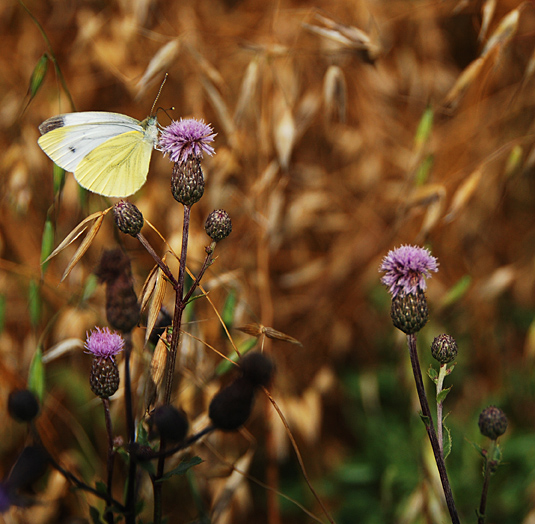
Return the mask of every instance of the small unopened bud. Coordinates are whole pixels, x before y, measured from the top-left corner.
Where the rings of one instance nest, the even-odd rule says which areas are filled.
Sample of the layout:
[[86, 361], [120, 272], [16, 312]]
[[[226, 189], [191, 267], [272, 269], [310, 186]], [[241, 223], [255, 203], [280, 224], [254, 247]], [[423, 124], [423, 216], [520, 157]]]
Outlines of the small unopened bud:
[[229, 236], [232, 231], [232, 223], [229, 215], [224, 209], [218, 209], [210, 213], [205, 223], [205, 230], [208, 235], [214, 242], [218, 242]]
[[396, 295], [392, 300], [391, 312], [391, 316], [394, 326], [407, 334], [412, 334], [417, 332], [424, 327], [428, 320], [428, 311], [425, 293], [419, 289], [416, 294], [409, 293]]
[[176, 162], [173, 168], [173, 172], [171, 180], [171, 188], [173, 196], [178, 202], [184, 205], [191, 206], [200, 200], [203, 195], [205, 183], [200, 162], [197, 156], [190, 155], [185, 162]]
[[493, 440], [495, 440], [506, 432], [508, 422], [505, 413], [500, 409], [494, 406], [489, 406], [481, 412], [478, 423], [481, 434]]
[[252, 383], [254, 387], [268, 386], [274, 374], [274, 365], [271, 359], [262, 353], [255, 351], [246, 354], [239, 362], [244, 377]]
[[443, 334], [436, 337], [432, 343], [431, 350], [433, 358], [442, 364], [446, 364], [454, 361], [456, 357], [458, 352], [458, 348], [455, 340], [451, 335]]
[[114, 205], [113, 210], [116, 224], [120, 231], [131, 236], [136, 237], [140, 232], [144, 224], [143, 215], [135, 205], [126, 201], [119, 201]]
[[170, 442], [181, 442], [186, 436], [189, 428], [189, 424], [185, 414], [173, 406], [169, 405], [163, 405], [155, 409], [150, 418], [150, 423], [154, 425], [161, 437]]
[[39, 403], [33, 392], [26, 390], [15, 390], [10, 393], [8, 399], [8, 412], [12, 418], [20, 422], [29, 422], [35, 418], [39, 411]]
[[254, 397], [254, 387], [250, 380], [243, 377], [236, 379], [236, 380], [218, 392], [211, 401], [209, 408], [209, 417], [216, 428], [225, 431], [234, 431], [240, 428], [247, 420], [251, 413]]

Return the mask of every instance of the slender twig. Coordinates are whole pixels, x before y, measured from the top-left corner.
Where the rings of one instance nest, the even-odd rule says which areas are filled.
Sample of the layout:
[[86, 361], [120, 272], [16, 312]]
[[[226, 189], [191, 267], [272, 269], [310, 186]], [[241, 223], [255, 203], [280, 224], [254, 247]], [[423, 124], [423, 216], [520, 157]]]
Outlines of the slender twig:
[[[440, 449], [442, 456], [444, 456], [443, 445], [443, 402], [437, 400], [437, 437]], [[439, 371], [439, 375], [437, 379], [436, 388], [436, 393], [438, 397], [442, 390], [444, 379], [447, 374], [447, 364], [441, 364]]]
[[[130, 368], [130, 358], [132, 350], [132, 340], [131, 333], [124, 333], [125, 344], [124, 348], [125, 362], [125, 408], [127, 432], [129, 442], [132, 443], [135, 441], [135, 424], [132, 405], [132, 394]], [[129, 465], [127, 487], [125, 502], [126, 511], [125, 520], [126, 524], [135, 524], [135, 496], [136, 464], [135, 460], [130, 460]]]
[[178, 283], [169, 268], [157, 253], [145, 237], [140, 233], [138, 233], [137, 238], [143, 246], [152, 257], [155, 261], [164, 274], [168, 279], [176, 290]]
[[211, 245], [206, 247], [206, 256], [202, 266], [198, 274], [184, 298], [183, 301], [186, 305], [196, 289], [199, 285], [202, 279], [207, 268], [214, 262], [212, 257], [216, 243], [214, 241]]
[[[107, 466], [107, 491], [109, 499], [111, 500], [112, 496], [113, 469], [114, 461], [114, 456], [113, 435], [111, 418], [110, 414], [109, 399], [104, 397], [102, 400], [104, 410], [106, 427], [108, 439]], [[109, 507], [104, 516], [109, 524], [113, 524], [114, 522], [113, 513]]]
[[485, 467], [484, 480], [481, 497], [479, 510], [478, 515], [478, 524], [484, 524], [486, 516], [485, 515], [488, 490], [490, 478], [492, 471], [491, 463], [494, 452], [496, 441], [492, 439], [491, 444], [491, 449], [485, 452]]
[[460, 522], [454, 501], [447, 473], [443, 456], [439, 445], [424, 387], [418, 356], [416, 345], [416, 334], [411, 334], [406, 336], [409, 348], [411, 363], [423, 416], [425, 417], [425, 424], [428, 435], [433, 451], [444, 493], [446, 502], [450, 515], [453, 524], [460, 524]]
[[[175, 296], [175, 303], [171, 337], [169, 341], [169, 347], [166, 370], [166, 377], [164, 393], [164, 404], [169, 405], [171, 399], [173, 380], [181, 328], [182, 316], [185, 307], [185, 303], [183, 298], [184, 290], [185, 273], [190, 220], [191, 206], [184, 205], [184, 213], [182, 237], [182, 245], [181, 254], [179, 262], [179, 269], [178, 280], [174, 286]], [[160, 440], [160, 451], [163, 455], [158, 459], [157, 472], [153, 479], [154, 507], [153, 524], [161, 524], [162, 516], [162, 483], [157, 481], [163, 477], [166, 456], [164, 455], [166, 444], [163, 436]]]

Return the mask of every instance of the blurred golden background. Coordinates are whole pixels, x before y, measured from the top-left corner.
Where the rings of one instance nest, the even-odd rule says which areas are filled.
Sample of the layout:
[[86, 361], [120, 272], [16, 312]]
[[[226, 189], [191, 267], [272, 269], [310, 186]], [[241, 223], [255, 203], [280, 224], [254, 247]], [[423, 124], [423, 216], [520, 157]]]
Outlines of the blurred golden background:
[[[202, 283], [220, 312], [232, 302], [232, 327], [253, 323], [275, 328], [300, 341], [303, 347], [267, 338], [261, 342], [278, 365], [272, 392], [296, 437], [309, 476], [337, 522], [446, 522], [423, 425], [419, 422], [404, 339], [390, 324], [388, 294], [379, 282], [378, 266], [388, 250], [405, 243], [428, 246], [441, 263], [429, 284], [430, 321], [418, 337], [424, 372], [431, 362], [429, 344], [440, 332], [454, 335], [459, 345], [458, 365], [446, 384], [454, 386], [445, 407], [455, 444], [447, 463], [464, 521], [473, 521], [481, 486], [480, 461], [469, 440], [485, 445], [476, 428], [480, 409], [496, 402], [509, 416], [509, 429], [503, 440], [505, 463], [492, 482], [488, 523], [535, 523], [535, 461], [533, 360], [535, 356], [535, 136], [534, 132], [535, 8], [531, 2], [479, 0], [306, 1], [203, 0], [26, 1], [5, 0], [0, 7], [0, 135], [1, 159], [0, 290], [1, 297], [0, 398], [26, 383], [30, 362], [39, 344], [45, 354], [67, 340], [67, 348], [46, 365], [46, 395], [40, 424], [57, 457], [89, 479], [103, 477], [105, 441], [101, 413], [87, 389], [89, 361], [75, 341], [96, 325], [105, 325], [103, 289], [88, 287], [103, 249], [122, 243], [131, 257], [138, 291], [154, 264], [135, 239], [118, 237], [110, 214], [86, 255], [63, 283], [59, 281], [78, 243], [51, 261], [44, 275], [39, 265], [46, 218], [54, 227], [54, 247], [85, 217], [110, 205], [99, 196], [83, 194], [70, 173], [60, 198], [54, 195], [52, 164], [37, 145], [39, 123], [56, 114], [97, 109], [146, 118], [165, 72], [170, 74], [157, 103], [173, 118], [199, 117], [214, 126], [216, 156], [204, 159], [205, 196], [193, 209], [188, 266], [194, 273], [201, 265], [207, 240], [202, 226], [209, 211], [223, 207], [233, 219], [233, 234], [216, 248], [217, 259]], [[296, 500], [325, 522], [304, 481], [280, 419], [262, 398], [248, 427], [255, 443], [242, 436], [216, 435], [208, 448], [199, 445], [198, 488], [214, 522], [312, 522], [311, 517], [271, 491], [240, 474], [230, 498], [218, 497], [218, 490], [231, 487], [228, 467], [215, 458], [221, 452], [232, 463], [254, 448], [250, 474]], [[146, 185], [131, 199], [178, 253], [183, 212], [169, 193], [172, 164], [155, 151]], [[221, 359], [196, 339], [185, 337], [176, 402], [195, 418], [220, 384], [213, 371]], [[62, 477], [51, 473], [40, 485], [40, 505], [4, 514], [5, 522], [89, 522], [86, 495], [71, 492]], [[210, 304], [200, 299], [184, 330], [228, 355], [232, 349]], [[201, 518], [186, 482], [178, 480], [165, 490], [169, 522], [190, 522]], [[27, 430], [6, 419], [0, 441], [0, 471], [7, 475]], [[56, 59], [75, 107], [71, 106], [52, 61], [34, 97], [28, 91], [31, 76], [44, 53]], [[136, 374], [142, 379], [146, 357], [140, 328]], [[148, 229], [146, 235], [163, 254], [165, 245]], [[238, 344], [250, 337], [234, 329], [231, 334]], [[166, 126], [170, 119], [160, 111], [159, 122]], [[112, 401], [117, 418], [123, 408]]]

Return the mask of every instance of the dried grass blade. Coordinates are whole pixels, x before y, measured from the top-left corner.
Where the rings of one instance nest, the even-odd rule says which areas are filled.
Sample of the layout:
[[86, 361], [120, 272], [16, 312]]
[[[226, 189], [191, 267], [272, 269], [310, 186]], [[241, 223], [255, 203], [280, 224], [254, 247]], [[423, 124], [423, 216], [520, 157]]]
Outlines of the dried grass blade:
[[485, 57], [480, 57], [470, 63], [459, 76], [457, 80], [444, 99], [444, 105], [451, 108], [455, 108], [458, 104], [463, 94], [478, 76], [485, 62]]
[[451, 222], [466, 205], [476, 190], [482, 177], [483, 171], [481, 167], [472, 172], [469, 176], [461, 185], [454, 194], [451, 205], [447, 214], [444, 219], [445, 222]]
[[228, 138], [231, 138], [235, 136], [236, 128], [233, 120], [230, 114], [230, 112], [222, 97], [213, 84], [208, 79], [204, 78], [201, 81], [204, 88], [218, 116]]
[[85, 253], [89, 247], [99, 231], [103, 221], [104, 217], [104, 213], [101, 214], [95, 221], [91, 228], [75, 253], [68, 265], [60, 281], [63, 282], [68, 275]]
[[148, 87], [154, 83], [160, 77], [162, 73], [168, 70], [178, 55], [180, 48], [180, 41], [177, 39], [173, 39], [158, 50], [150, 61], [142, 77], [137, 84], [136, 88], [138, 92], [136, 96], [136, 100], [142, 97]]
[[491, 21], [495, 13], [497, 1], [495, 0], [486, 0], [483, 6], [482, 11], [482, 21], [480, 31], [478, 37], [478, 41], [483, 41], [486, 36]]
[[296, 137], [296, 128], [291, 109], [280, 96], [279, 103], [280, 105], [276, 119], [275, 126], [273, 131], [274, 135], [274, 143], [280, 165], [284, 170], [288, 169]]
[[482, 57], [486, 56], [494, 47], [506, 45], [511, 39], [518, 29], [520, 12], [518, 7], [507, 14], [502, 20], [487, 42], [481, 54]]
[[149, 412], [151, 408], [154, 404], [157, 398], [158, 390], [162, 383], [166, 366], [167, 360], [168, 347], [166, 342], [167, 336], [167, 330], [160, 338], [155, 348], [150, 365], [150, 373], [145, 396], [146, 411]]
[[145, 310], [154, 290], [156, 282], [158, 266], [159, 265], [155, 265], [151, 270], [144, 283], [142, 288], [141, 295], [140, 305], [141, 311]]
[[259, 76], [259, 61], [256, 57], [248, 64], [240, 89], [240, 91], [234, 114], [234, 122], [238, 123], [242, 121], [247, 112], [254, 106], [252, 101], [257, 91]]
[[347, 88], [344, 74], [340, 67], [336, 65], [330, 65], [324, 77], [323, 88], [323, 95], [326, 109], [326, 113], [329, 118], [336, 118], [342, 123], [346, 122], [347, 101]]
[[105, 210], [97, 212], [87, 217], [71, 231], [52, 253], [42, 262], [42, 265], [46, 263], [62, 251], [78, 238], [87, 228], [90, 222], [97, 218], [105, 216], [112, 208], [111, 207]]
[[263, 331], [268, 338], [273, 339], [279, 340], [303, 347], [303, 344], [298, 340], [284, 333], [274, 329], [270, 327], [263, 327]]
[[[152, 294], [152, 300], [149, 308], [147, 322], [147, 327], [145, 337], [145, 344], [146, 344], [155, 325], [164, 300], [166, 287], [166, 280], [163, 273], [159, 267], [157, 269], [154, 290]], [[165, 264], [166, 261], [166, 255], [162, 259]]]

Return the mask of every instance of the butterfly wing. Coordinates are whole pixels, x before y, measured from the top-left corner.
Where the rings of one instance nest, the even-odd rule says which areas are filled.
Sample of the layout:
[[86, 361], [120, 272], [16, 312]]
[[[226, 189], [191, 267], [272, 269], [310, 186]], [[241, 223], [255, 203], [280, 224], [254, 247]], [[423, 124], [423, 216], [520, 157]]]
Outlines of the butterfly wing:
[[103, 112], [82, 112], [55, 116], [42, 123], [39, 127], [42, 134], [38, 142], [43, 151], [58, 165], [68, 171], [73, 172], [80, 185], [93, 192], [109, 196], [127, 196], [138, 190], [145, 182], [152, 152], [158, 137], [157, 120], [155, 116], [149, 117], [142, 122], [122, 114]]
[[114, 136], [133, 130], [142, 131], [141, 123], [137, 120], [128, 116], [115, 113], [99, 112], [81, 112], [55, 116], [42, 123], [39, 127], [42, 135], [37, 142], [45, 153], [58, 165], [67, 171], [74, 172], [78, 164], [89, 152]]
[[145, 183], [147, 175], [154, 143], [146, 139], [144, 131], [130, 131], [109, 139], [85, 155], [76, 168], [74, 175], [80, 185], [93, 192], [112, 197], [123, 197], [133, 194]]

